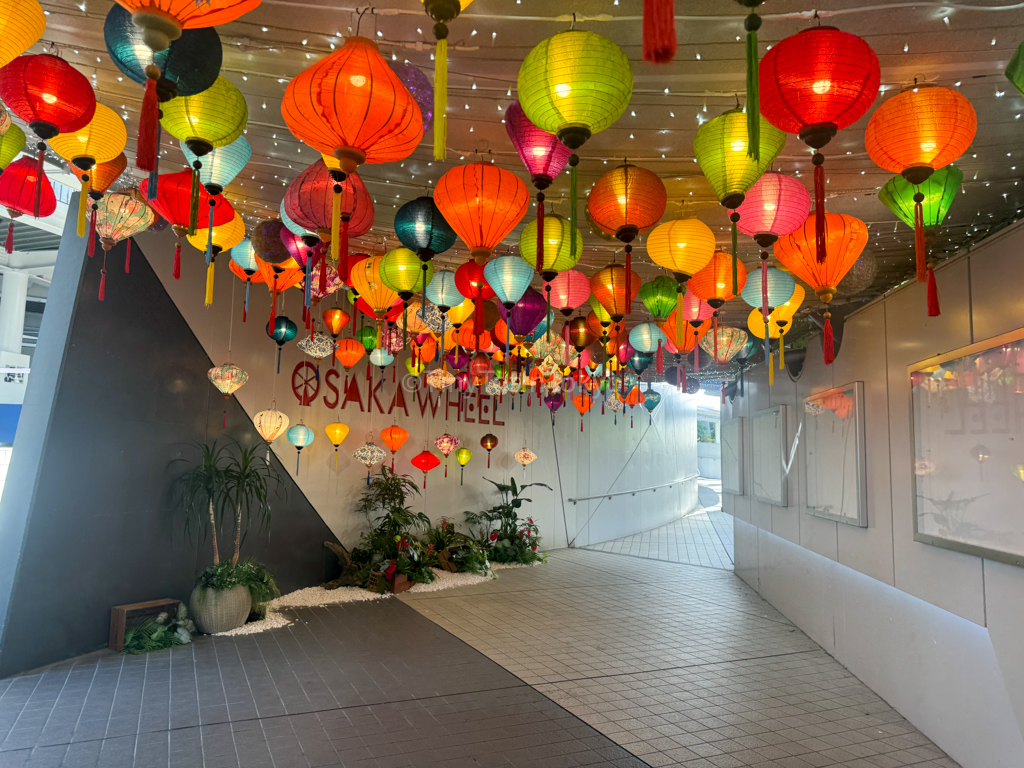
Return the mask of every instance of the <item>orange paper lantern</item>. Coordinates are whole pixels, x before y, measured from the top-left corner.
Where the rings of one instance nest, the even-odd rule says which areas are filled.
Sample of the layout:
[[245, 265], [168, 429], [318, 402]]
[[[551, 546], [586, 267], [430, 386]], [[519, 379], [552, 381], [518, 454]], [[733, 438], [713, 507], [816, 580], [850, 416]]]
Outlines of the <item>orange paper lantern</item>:
[[382, 430], [381, 435], [382, 440], [392, 454], [392, 471], [394, 471], [394, 455], [408, 439], [409, 435], [408, 431], [396, 425], [392, 425]]
[[[716, 251], [708, 265], [694, 275], [688, 283], [689, 290], [712, 307], [717, 310], [727, 301], [735, 297], [736, 293], [732, 291], [733, 280], [732, 255], [725, 251]], [[742, 291], [745, 285], [747, 277], [747, 271], [742, 263], [737, 263], [737, 291]]]
[[616, 264], [610, 264], [591, 276], [591, 288], [593, 295], [616, 323], [620, 322], [629, 311], [629, 307], [639, 291], [641, 281], [638, 274], [624, 266]]
[[486, 162], [479, 162], [452, 168], [439, 179], [433, 200], [443, 216], [471, 251], [474, 259], [481, 264], [487, 260], [493, 250], [521, 221], [529, 205], [530, 197], [525, 183], [513, 173]]

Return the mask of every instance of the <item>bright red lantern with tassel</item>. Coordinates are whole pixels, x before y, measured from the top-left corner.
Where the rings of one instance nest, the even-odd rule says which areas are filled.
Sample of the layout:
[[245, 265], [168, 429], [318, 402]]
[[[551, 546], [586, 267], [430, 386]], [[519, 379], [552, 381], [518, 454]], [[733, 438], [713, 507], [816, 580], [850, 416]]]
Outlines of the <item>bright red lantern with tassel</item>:
[[5, 251], [9, 254], [13, 252], [14, 246], [13, 230], [15, 218], [24, 215], [50, 216], [56, 211], [56, 198], [52, 187], [45, 173], [39, 174], [37, 161], [29, 157], [25, 156], [10, 164], [0, 175], [0, 205], [6, 208], [10, 217], [10, 221], [5, 242]]
[[484, 277], [484, 266], [476, 261], [470, 261], [461, 265], [455, 272], [455, 281], [458, 292], [467, 299], [472, 300], [474, 304], [474, 320], [476, 325], [482, 328], [485, 324], [485, 302], [495, 297], [495, 293]]
[[834, 344], [828, 304], [834, 297], [838, 284], [857, 260], [869, 240], [867, 226], [859, 219], [844, 214], [824, 213], [826, 257], [824, 263], [817, 258], [817, 243], [814, 211], [803, 226], [790, 235], [779, 240], [775, 246], [776, 257], [794, 274], [810, 286], [826, 306], [824, 334], [824, 361], [827, 366], [834, 361]]
[[880, 82], [880, 70], [877, 56], [866, 41], [855, 35], [827, 26], [809, 28], [785, 39], [771, 48], [762, 59], [759, 70], [759, 90], [760, 112], [771, 124], [789, 133], [794, 133], [813, 150], [815, 209], [819, 214], [815, 222], [817, 259], [822, 262], [826, 259], [824, 210], [824, 157], [820, 151], [840, 130], [852, 124], [866, 113], [876, 98]]
[[[180, 262], [181, 238], [188, 234], [192, 207], [193, 173], [190, 169], [181, 172], [160, 175], [157, 184], [156, 195], [151, 198], [149, 188], [150, 178], [144, 179], [139, 186], [140, 192], [152, 209], [170, 224], [177, 238], [173, 270], [174, 279], [180, 279]], [[212, 208], [212, 223], [214, 228], [226, 225], [234, 219], [235, 213], [233, 206], [221, 195], [211, 196], [202, 185], [198, 185], [199, 207], [203, 210], [209, 209], [211, 199], [214, 204]]]
[[920, 188], [936, 171], [954, 162], [967, 151], [977, 132], [977, 118], [974, 108], [966, 97], [952, 89], [933, 86], [916, 86], [887, 100], [872, 115], [865, 134], [865, 145], [869, 156], [880, 168], [900, 175], [915, 188], [914, 213], [916, 267], [916, 281], [934, 283], [934, 275], [929, 275], [925, 237], [923, 204], [925, 197]]
[[410, 461], [413, 466], [423, 472], [423, 488], [426, 489], [426, 478], [428, 472], [440, 466], [440, 461], [433, 453], [428, 450], [423, 450], [422, 452], [413, 457]]

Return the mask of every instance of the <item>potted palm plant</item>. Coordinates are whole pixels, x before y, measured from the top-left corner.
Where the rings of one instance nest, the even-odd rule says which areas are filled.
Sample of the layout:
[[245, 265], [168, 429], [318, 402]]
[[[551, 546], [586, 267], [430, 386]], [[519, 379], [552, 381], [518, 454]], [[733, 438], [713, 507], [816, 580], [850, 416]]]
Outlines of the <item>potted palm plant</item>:
[[[216, 441], [211, 444], [196, 443], [197, 458], [177, 460], [190, 464], [188, 469], [175, 479], [174, 487], [178, 501], [185, 514], [187, 533], [194, 524], [210, 534], [212, 540], [213, 564], [199, 575], [190, 599], [190, 610], [200, 631], [213, 634], [242, 626], [252, 613], [261, 613], [278, 592], [273, 578], [262, 565], [250, 560], [240, 560], [241, 545], [248, 528], [255, 526], [265, 529], [270, 521], [270, 499], [280, 488], [280, 476], [271, 464], [263, 457], [260, 444], [245, 448], [237, 444], [219, 445]], [[230, 560], [221, 560], [218, 527], [228, 513], [233, 516], [234, 550]]]

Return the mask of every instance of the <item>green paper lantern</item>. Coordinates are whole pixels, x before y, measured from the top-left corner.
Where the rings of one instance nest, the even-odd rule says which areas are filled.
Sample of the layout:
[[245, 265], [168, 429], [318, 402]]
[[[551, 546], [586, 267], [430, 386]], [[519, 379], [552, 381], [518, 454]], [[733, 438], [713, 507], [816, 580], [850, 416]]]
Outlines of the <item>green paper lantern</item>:
[[[569, 220], [557, 214], [550, 213], [545, 215], [543, 224], [544, 246], [543, 262], [539, 271], [545, 280], [552, 280], [560, 273], [573, 268], [579, 261], [582, 255], [582, 249], [578, 245], [581, 241], [581, 235]], [[535, 268], [537, 263], [537, 223], [535, 219], [525, 227], [519, 239], [520, 256], [531, 268]], [[573, 233], [577, 241], [577, 246], [573, 254]]]
[[914, 227], [914, 195], [918, 190], [925, 196], [922, 203], [923, 215], [923, 225], [926, 230], [939, 227], [947, 214], [963, 180], [963, 172], [954, 165], [949, 165], [936, 171], [923, 183], [917, 188], [901, 176], [895, 176], [888, 181], [879, 192], [878, 198], [884, 205], [910, 227]]
[[248, 112], [244, 97], [238, 89], [223, 77], [218, 77], [213, 86], [199, 94], [175, 98], [162, 105], [161, 125], [167, 133], [187, 144], [195, 155], [204, 156], [214, 148], [227, 146], [241, 135], [247, 124]]
[[761, 116], [760, 123], [759, 158], [755, 159], [748, 155], [748, 132], [746, 114], [739, 108], [727, 111], [698, 128], [694, 141], [694, 152], [699, 165], [721, 204], [733, 210], [742, 203], [745, 194], [771, 165], [786, 143], [786, 133], [772, 125]]
[[1005, 71], [1005, 75], [1010, 82], [1024, 95], [1024, 42], [1022, 42], [1011, 59]]
[[556, 134], [563, 143], [572, 149], [578, 148], [592, 135], [609, 127], [622, 115], [629, 103], [633, 88], [633, 72], [627, 56], [614, 42], [596, 33], [583, 30], [567, 30], [546, 39], [532, 49], [521, 65], [517, 85], [519, 100], [525, 114], [533, 124], [545, 131]]
[[377, 336], [377, 330], [372, 326], [367, 325], [360, 329], [355, 335], [356, 340], [361, 344], [367, 353], [371, 352], [376, 348]]
[[645, 307], [653, 317], [660, 321], [666, 320], [675, 308], [678, 296], [677, 291], [677, 284], [675, 280], [666, 276], [660, 276], [640, 286], [638, 297]]
[[423, 291], [431, 282], [434, 272], [432, 261], [421, 261], [418, 255], [408, 248], [400, 247], [388, 252], [382, 259], [379, 268], [380, 277], [385, 286], [397, 293], [404, 302], [408, 302], [415, 293]]
[[25, 135], [22, 129], [17, 126], [12, 124], [4, 134], [0, 138], [0, 169], [5, 169], [19, 154], [25, 148], [26, 142]]

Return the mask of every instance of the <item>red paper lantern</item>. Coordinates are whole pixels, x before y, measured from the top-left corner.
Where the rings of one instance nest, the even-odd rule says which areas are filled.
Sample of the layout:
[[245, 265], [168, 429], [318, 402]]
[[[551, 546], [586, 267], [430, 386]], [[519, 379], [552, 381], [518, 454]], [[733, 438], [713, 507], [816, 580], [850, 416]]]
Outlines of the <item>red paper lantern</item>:
[[56, 198], [50, 182], [44, 173], [39, 173], [38, 164], [34, 159], [24, 156], [9, 165], [0, 176], [0, 204], [6, 208], [10, 217], [10, 221], [5, 242], [5, 249], [8, 254], [13, 252], [13, 239], [14, 219], [24, 214], [32, 215], [35, 210], [39, 216], [49, 216], [56, 211]]
[[479, 162], [451, 168], [439, 179], [433, 200], [442, 215], [471, 251], [475, 261], [483, 265], [494, 249], [521, 221], [529, 204], [529, 194], [523, 181], [511, 172], [486, 162]]
[[[876, 54], [863, 39], [832, 27], [824, 26], [809, 28], [783, 40], [768, 51], [760, 63], [760, 110], [763, 117], [778, 128], [795, 134], [810, 147], [819, 150], [840, 130], [852, 124], [866, 113], [876, 98], [880, 81], [880, 69]], [[825, 260], [824, 229], [824, 156], [817, 150], [813, 156], [816, 220], [816, 253], [819, 261]]]
[[495, 297], [495, 293], [484, 277], [484, 265], [475, 261], [470, 261], [461, 265], [455, 272], [455, 279], [456, 287], [461, 295], [474, 302], [474, 318], [477, 325], [483, 327], [485, 320], [485, 312], [484, 303]]
[[428, 472], [438, 467], [441, 462], [435, 455], [428, 450], [424, 450], [411, 459], [411, 464], [416, 468], [423, 472], [423, 488], [426, 488], [426, 477]]

